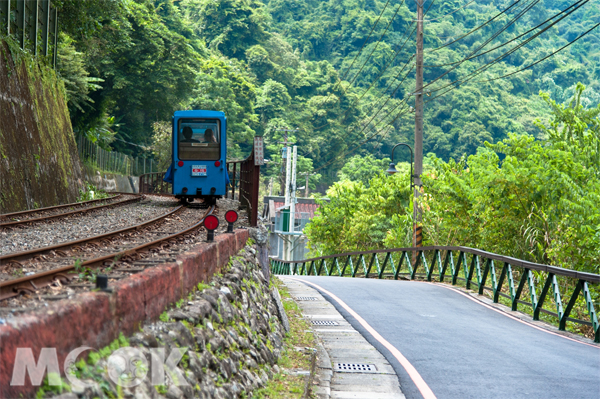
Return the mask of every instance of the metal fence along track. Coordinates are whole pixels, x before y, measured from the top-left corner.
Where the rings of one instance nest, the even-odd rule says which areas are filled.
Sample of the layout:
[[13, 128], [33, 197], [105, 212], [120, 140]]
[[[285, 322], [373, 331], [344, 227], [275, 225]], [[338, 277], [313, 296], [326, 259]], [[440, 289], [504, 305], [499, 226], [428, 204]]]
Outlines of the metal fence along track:
[[[502, 297], [509, 299], [512, 311], [516, 311], [519, 304], [527, 306], [531, 309], [534, 320], [540, 320], [540, 312], [557, 318], [559, 330], [565, 330], [567, 322], [593, 327], [594, 341], [600, 344], [600, 334], [598, 318], [594, 305], [598, 300], [597, 295], [591, 294], [590, 287], [600, 283], [600, 275], [530, 262], [466, 247], [454, 246], [427, 246], [429, 247], [400, 248], [347, 253], [295, 261], [286, 261], [274, 258], [270, 259], [272, 271], [274, 274], [356, 277], [387, 279], [420, 279], [443, 282], [447, 279], [454, 285], [459, 281], [464, 282], [467, 289], [476, 288], [480, 295], [484, 294], [484, 289], [489, 291], [495, 303]], [[571, 317], [573, 307], [578, 303], [586, 309], [590, 319], [586, 321]], [[545, 309], [544, 304], [553, 303], [556, 312]], [[501, 291], [506, 286], [508, 294]], [[570, 296], [564, 297], [566, 292], [570, 292]]]
[[52, 6], [51, 0], [0, 0], [0, 29], [3, 34], [13, 37], [20, 47], [24, 50], [28, 50], [34, 55], [41, 55], [46, 56], [51, 55], [52, 59], [52, 66], [56, 67], [58, 29], [58, 10]]

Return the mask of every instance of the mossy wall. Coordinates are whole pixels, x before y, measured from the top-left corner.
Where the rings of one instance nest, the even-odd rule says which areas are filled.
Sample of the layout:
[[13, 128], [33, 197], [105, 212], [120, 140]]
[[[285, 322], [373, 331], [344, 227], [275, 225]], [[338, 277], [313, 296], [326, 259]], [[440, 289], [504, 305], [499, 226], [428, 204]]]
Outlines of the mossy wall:
[[82, 173], [65, 97], [65, 89], [54, 70], [21, 53], [19, 49], [9, 47], [7, 42], [0, 40], [0, 213], [5, 213], [72, 202], [76, 201], [79, 189], [82, 185]]

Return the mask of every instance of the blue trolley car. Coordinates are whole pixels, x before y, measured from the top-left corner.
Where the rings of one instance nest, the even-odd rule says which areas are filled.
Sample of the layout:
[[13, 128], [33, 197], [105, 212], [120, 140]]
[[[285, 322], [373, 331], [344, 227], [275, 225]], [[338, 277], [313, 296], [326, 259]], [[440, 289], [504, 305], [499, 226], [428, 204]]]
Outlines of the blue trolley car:
[[224, 112], [201, 110], [192, 110], [188, 111], [176, 111], [173, 118], [172, 143], [172, 163], [166, 175], [164, 180], [172, 184], [172, 194], [183, 201], [191, 201], [195, 199], [203, 199], [209, 204], [214, 204], [216, 199], [225, 195], [228, 178], [226, 167], [226, 148], [227, 139], [226, 118]]

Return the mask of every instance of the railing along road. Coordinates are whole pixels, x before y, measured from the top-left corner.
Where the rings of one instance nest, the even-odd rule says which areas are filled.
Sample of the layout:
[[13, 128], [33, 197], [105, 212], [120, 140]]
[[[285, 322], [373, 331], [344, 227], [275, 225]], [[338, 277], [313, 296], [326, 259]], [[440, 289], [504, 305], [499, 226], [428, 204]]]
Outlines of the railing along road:
[[[530, 262], [466, 247], [444, 246], [429, 246], [426, 247], [386, 249], [347, 253], [295, 261], [287, 261], [275, 258], [270, 259], [273, 274], [294, 275], [330, 275], [386, 279], [424, 279], [428, 281], [436, 280], [443, 283], [446, 278], [451, 280], [452, 285], [456, 285], [459, 280], [465, 282], [466, 288], [476, 287], [480, 295], [484, 295], [484, 290], [489, 290], [496, 304], [501, 296], [509, 299], [512, 310], [516, 311], [520, 303], [531, 308], [534, 320], [540, 320], [540, 312], [557, 318], [559, 330], [565, 330], [567, 321], [593, 328], [595, 342], [600, 343], [600, 333], [598, 320], [594, 305], [599, 300], [597, 290], [594, 295], [590, 291], [590, 286], [600, 284], [600, 275], [582, 272]], [[571, 312], [578, 301], [587, 310], [590, 320], [586, 321], [571, 317]], [[564, 305], [561, 290], [572, 290], [568, 302]], [[556, 312], [543, 308], [544, 303], [554, 303]], [[520, 300], [524, 297], [524, 292], [528, 292], [530, 301]], [[506, 282], [508, 294], [502, 291]]]

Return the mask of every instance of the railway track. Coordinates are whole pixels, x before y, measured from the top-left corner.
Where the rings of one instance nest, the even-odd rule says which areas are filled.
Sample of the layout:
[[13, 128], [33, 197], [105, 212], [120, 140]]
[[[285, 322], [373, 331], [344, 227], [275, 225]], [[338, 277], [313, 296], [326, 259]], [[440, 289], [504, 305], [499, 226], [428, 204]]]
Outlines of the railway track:
[[25, 251], [0, 255], [0, 270], [6, 269], [12, 264], [18, 265], [22, 267], [24, 261], [35, 259], [45, 259], [42, 256], [49, 254], [56, 255], [73, 255], [68, 252], [83, 250], [81, 249], [86, 245], [94, 245], [94, 244], [122, 238], [126, 235], [132, 233], [141, 233], [143, 228], [147, 229], [158, 223], [168, 217], [180, 212], [183, 206], [179, 206], [158, 217], [151, 219], [151, 220], [103, 234], [58, 244], [33, 249]]
[[[69, 295], [55, 296], [65, 287], [74, 287], [84, 290], [92, 289], [95, 276], [99, 273], [110, 273], [109, 279], [120, 279], [141, 271], [150, 266], [175, 259], [169, 259], [176, 253], [168, 253], [162, 248], [175, 247], [182, 243], [197, 243], [201, 238], [200, 229], [203, 225], [204, 218], [215, 211], [215, 206], [210, 207], [199, 220], [197, 210], [179, 206], [158, 217], [140, 224], [88, 238], [18, 253], [3, 255], [0, 258], [2, 269], [13, 265], [22, 266], [25, 259], [30, 263], [39, 263], [36, 268], [46, 270], [31, 275], [0, 282], [0, 302], [22, 295], [30, 298], [37, 296], [39, 300], [44, 300], [39, 292], [49, 287], [54, 289], [50, 296], [44, 295], [45, 299], [54, 300], [65, 298]], [[73, 262], [74, 254], [82, 257]], [[171, 231], [165, 236], [165, 230]], [[45, 257], [48, 253], [53, 257]]]
[[[120, 200], [124, 195], [119, 193], [118, 195], [108, 198], [57, 206], [0, 215], [0, 228], [9, 228], [39, 222], [46, 222], [54, 219], [58, 219], [77, 214], [81, 214], [103, 209], [121, 206], [132, 203], [141, 201], [145, 196], [131, 193], [130, 197]], [[70, 208], [84, 206], [101, 202], [106, 202], [109, 201], [109, 203], [96, 206], [81, 208], [65, 212], [54, 213], [57, 211]], [[36, 217], [26, 218], [29, 216], [40, 214], [49, 214]], [[15, 219], [24, 217], [26, 219]]]

